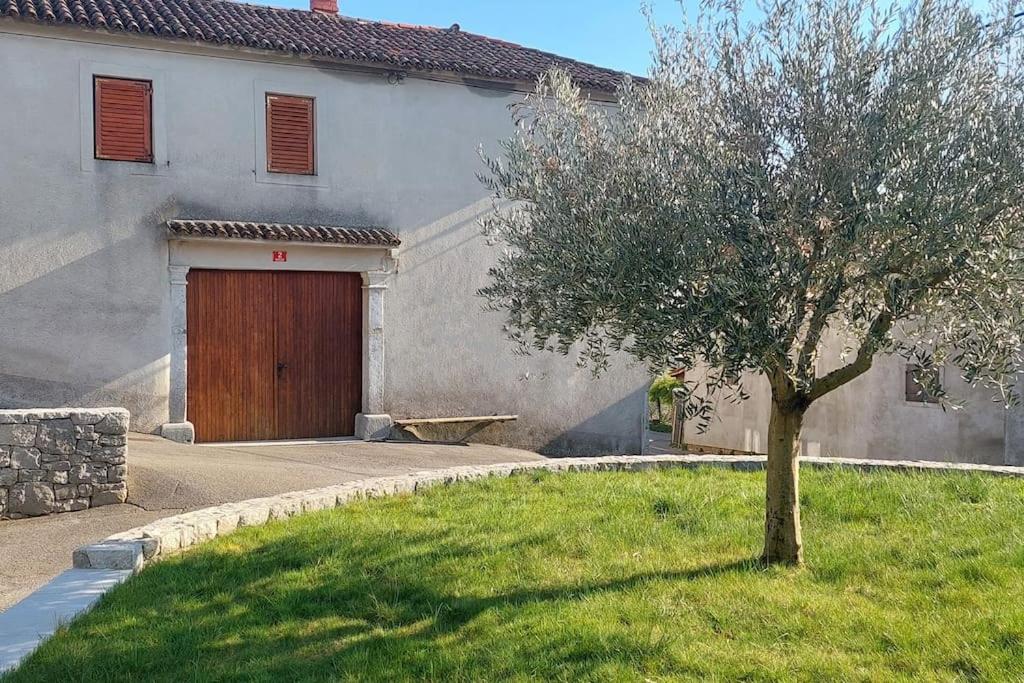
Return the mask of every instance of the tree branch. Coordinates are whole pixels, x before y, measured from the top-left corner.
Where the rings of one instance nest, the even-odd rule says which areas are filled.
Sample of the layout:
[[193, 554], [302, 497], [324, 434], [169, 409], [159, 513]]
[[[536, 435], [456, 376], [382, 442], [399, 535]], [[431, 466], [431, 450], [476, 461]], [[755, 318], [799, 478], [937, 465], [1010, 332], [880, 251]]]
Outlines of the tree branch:
[[819, 298], [815, 305], [815, 309], [811, 319], [808, 331], [799, 355], [796, 371], [798, 377], [802, 379], [807, 376], [813, 355], [821, 338], [826, 322], [841, 294], [845, 283], [845, 279], [841, 273], [832, 283], [831, 287]]
[[890, 311], [883, 311], [872, 323], [855, 359], [850, 363], [829, 373], [813, 383], [808, 394], [808, 400], [811, 402], [851, 381], [865, 372], [872, 366], [874, 355], [880, 342], [892, 327], [893, 317]]

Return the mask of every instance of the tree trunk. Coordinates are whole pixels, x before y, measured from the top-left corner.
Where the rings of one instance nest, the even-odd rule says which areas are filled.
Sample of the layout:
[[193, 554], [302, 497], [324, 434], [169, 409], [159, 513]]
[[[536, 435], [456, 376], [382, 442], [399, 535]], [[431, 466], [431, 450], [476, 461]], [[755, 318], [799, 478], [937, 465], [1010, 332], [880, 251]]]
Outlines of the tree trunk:
[[766, 471], [766, 505], [765, 542], [762, 560], [768, 564], [780, 564], [799, 565], [803, 560], [799, 502], [799, 467], [798, 452], [799, 436], [806, 407], [793, 406], [790, 402], [779, 402], [773, 395], [768, 435], [768, 447]]

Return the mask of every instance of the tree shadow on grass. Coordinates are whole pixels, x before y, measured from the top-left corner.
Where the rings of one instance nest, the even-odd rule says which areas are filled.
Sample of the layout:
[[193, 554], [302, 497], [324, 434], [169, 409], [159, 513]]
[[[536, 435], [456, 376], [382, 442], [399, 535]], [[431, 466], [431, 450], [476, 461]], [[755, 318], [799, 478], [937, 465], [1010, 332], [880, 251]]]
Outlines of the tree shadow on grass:
[[[556, 585], [528, 580], [492, 588], [462, 582], [458, 568], [485, 567], [496, 551], [494, 540], [468, 538], [451, 530], [439, 533], [404, 533], [335, 539], [329, 534], [294, 534], [273, 538], [241, 553], [215, 547], [198, 549], [188, 556], [155, 565], [106, 598], [100, 608], [44, 648], [14, 677], [14, 681], [71, 676], [68, 680], [316, 680], [499, 679], [518, 676], [581, 678], [608, 664], [629, 667], [663, 653], [664, 641], [646, 639], [624, 627], [592, 630], [559, 624], [560, 615], [578, 614], [592, 598], [631, 592], [653, 582], [685, 582], [759, 569], [755, 558], [685, 569], [643, 572], [605, 580]], [[544, 534], [524, 534], [500, 545], [501, 552], [521, 553], [549, 542]]]

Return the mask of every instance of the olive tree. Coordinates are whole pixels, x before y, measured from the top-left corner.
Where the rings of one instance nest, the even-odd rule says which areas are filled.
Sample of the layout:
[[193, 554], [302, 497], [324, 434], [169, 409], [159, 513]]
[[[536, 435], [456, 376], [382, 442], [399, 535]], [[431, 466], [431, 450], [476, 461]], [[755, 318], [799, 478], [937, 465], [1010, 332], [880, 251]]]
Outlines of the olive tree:
[[[524, 349], [573, 353], [600, 373], [612, 353], [625, 352], [655, 367], [703, 368], [682, 390], [687, 416], [705, 424], [720, 399], [744, 400], [743, 379], [763, 375], [771, 387], [763, 561], [794, 564], [802, 561], [798, 479], [799, 438], [805, 413], [814, 402], [867, 371], [878, 353], [901, 354], [928, 384], [933, 366], [955, 366], [970, 385], [988, 387], [997, 400], [1012, 405], [1024, 323], [1024, 96], [1012, 6], [992, 8], [982, 17], [962, 0], [924, 0], [903, 8], [878, 0], [769, 0], [745, 11], [729, 0], [708, 0], [678, 28], [656, 29], [655, 62], [648, 79], [626, 80], [610, 105], [584, 96], [565, 73], [551, 71], [515, 111], [516, 132], [487, 163], [483, 179], [495, 196], [496, 211], [484, 219], [484, 232], [502, 249], [482, 295], [507, 317], [506, 331]], [[820, 372], [817, 360], [828, 337], [842, 339], [846, 354], [836, 368]], [[925, 388], [956, 408], [938, 385]]]

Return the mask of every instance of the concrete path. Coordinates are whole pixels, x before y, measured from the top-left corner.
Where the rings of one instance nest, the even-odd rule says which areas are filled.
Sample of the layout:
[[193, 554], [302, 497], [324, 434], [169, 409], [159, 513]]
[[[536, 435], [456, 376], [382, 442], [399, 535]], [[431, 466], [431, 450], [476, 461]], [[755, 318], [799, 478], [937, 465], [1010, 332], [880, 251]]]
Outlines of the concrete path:
[[654, 455], [671, 454], [683, 454], [685, 451], [673, 448], [671, 444], [671, 434], [667, 433], [648, 430], [646, 434], [647, 442], [647, 448], [645, 453]]
[[347, 441], [289, 444], [248, 444], [224, 446], [184, 446], [150, 435], [130, 434], [128, 448], [129, 482], [129, 503], [40, 518], [0, 522], [0, 613], [70, 567], [71, 553], [76, 548], [117, 533], [183, 511], [293, 491], [321, 487], [366, 478], [463, 465], [491, 464], [544, 459], [533, 452], [479, 444], [461, 445], [406, 444]]

